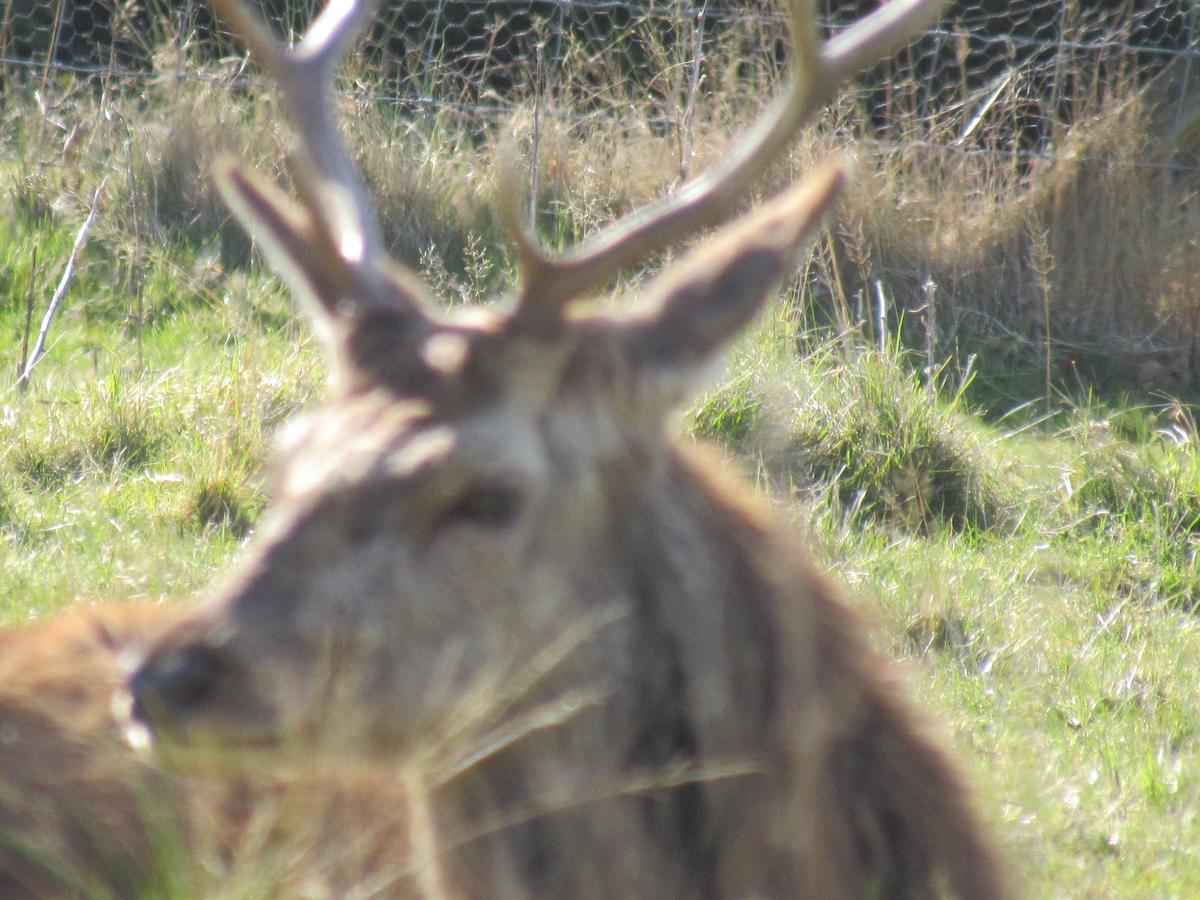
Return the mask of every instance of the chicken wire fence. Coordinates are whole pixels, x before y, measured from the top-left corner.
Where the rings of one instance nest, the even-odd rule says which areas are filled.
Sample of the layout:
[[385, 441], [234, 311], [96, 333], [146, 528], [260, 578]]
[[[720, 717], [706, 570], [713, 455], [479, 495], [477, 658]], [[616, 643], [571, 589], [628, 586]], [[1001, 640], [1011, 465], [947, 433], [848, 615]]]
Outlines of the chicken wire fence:
[[[356, 72], [357, 86], [414, 113], [451, 109], [484, 125], [533, 104], [552, 117], [614, 117], [632, 114], [669, 124], [732, 78], [742, 82], [776, 75], [786, 61], [785, 25], [778, 4], [764, 0], [719, 0], [706, 4], [657, 0], [384, 0]], [[912, 139], [914, 121], [932, 141], [969, 152], [1047, 153], [1058, 127], [1094, 110], [1105, 98], [1165, 79], [1182, 110], [1196, 76], [1198, 0], [967, 0], [953, 4], [940, 23], [904, 52], [861, 77], [856, 85], [871, 139]], [[171, 74], [179, 78], [204, 78], [205, 66], [239, 51], [215, 23], [202, 0], [4, 0], [0, 32], [0, 86], [33, 83], [44, 94], [66, 82], [92, 81], [136, 91], [145, 80]], [[311, 18], [320, 0], [258, 0], [257, 4], [288, 35], [296, 35]], [[833, 32], [877, 6], [873, 0], [817, 0], [821, 26]]]

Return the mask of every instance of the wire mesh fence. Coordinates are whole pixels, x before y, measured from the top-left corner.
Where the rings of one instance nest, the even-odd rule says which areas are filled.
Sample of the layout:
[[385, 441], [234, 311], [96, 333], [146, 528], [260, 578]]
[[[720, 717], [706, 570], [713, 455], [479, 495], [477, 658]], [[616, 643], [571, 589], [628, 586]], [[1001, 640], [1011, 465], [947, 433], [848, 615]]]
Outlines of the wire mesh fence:
[[[450, 108], [485, 124], [541, 99], [548, 116], [620, 117], [632, 103], [657, 98], [662, 108], [686, 107], [694, 93], [702, 97], [731, 75], [758, 78], [782, 63], [784, 21], [775, 2], [724, 0], [709, 4], [640, 0], [385, 0], [362, 58], [359, 80], [379, 97], [415, 112]], [[970, 152], [980, 149], [1046, 153], [1058, 128], [1086, 115], [1105, 99], [1168, 72], [1179, 96], [1186, 96], [1196, 67], [1197, 4], [1190, 0], [1016, 0], [967, 0], [955, 3], [939, 25], [900, 56], [859, 79], [858, 90], [876, 140], [896, 139], [897, 120], [910, 140], [915, 116], [933, 140]], [[178, 78], [197, 77], [194, 62], [236, 52], [200, 0], [5, 0], [0, 28], [0, 78], [46, 85], [63, 74], [132, 88], [171, 69]], [[258, 0], [286, 34], [296, 34], [312, 16], [318, 0]], [[833, 32], [877, 5], [873, 0], [820, 0], [822, 23]]]
[[[985, 333], [1043, 362], [1075, 366], [1083, 349], [1110, 370], [1114, 345], [1140, 367], [1148, 347], [1168, 355], [1170, 371], [1200, 381], [1200, 259], [1193, 235], [1200, 227], [1200, 61], [1198, 0], [959, 0], [937, 25], [897, 56], [862, 74], [840, 97], [821, 126], [849, 133], [874, 154], [819, 248], [818, 294], [835, 298], [847, 321], [886, 285], [895, 310], [917, 310], [930, 282], [939, 284], [939, 347], [961, 332]], [[393, 250], [455, 296], [490, 290], [504, 270], [482, 250], [494, 223], [480, 211], [492, 137], [508, 132], [529, 155], [531, 214], [543, 230], [569, 241], [692, 175], [693, 135], [709, 158], [720, 151], [720, 136], [747, 122], [777, 89], [789, 62], [782, 0], [420, 0], [382, 0], [374, 27], [343, 75], [347, 118]], [[257, 116], [267, 92], [239, 46], [215, 22], [204, 0], [0, 0], [0, 160], [14, 175], [11, 203], [37, 210], [69, 201], [106, 176], [130, 211], [110, 223], [134, 235], [134, 248], [219, 236], [223, 261], [244, 260], [251, 251], [204, 185], [197, 159], [204, 135], [187, 120], [200, 107], [175, 88], [242, 110], [251, 127], [235, 132], [258, 161], [273, 165], [270, 109]], [[434, 187], [412, 187], [412, 139], [432, 146], [441, 128], [456, 138], [437, 166], [458, 168]], [[289, 38], [302, 31], [324, 0], [253, 0]], [[879, 5], [874, 0], [817, 0], [820, 25], [832, 34]]]

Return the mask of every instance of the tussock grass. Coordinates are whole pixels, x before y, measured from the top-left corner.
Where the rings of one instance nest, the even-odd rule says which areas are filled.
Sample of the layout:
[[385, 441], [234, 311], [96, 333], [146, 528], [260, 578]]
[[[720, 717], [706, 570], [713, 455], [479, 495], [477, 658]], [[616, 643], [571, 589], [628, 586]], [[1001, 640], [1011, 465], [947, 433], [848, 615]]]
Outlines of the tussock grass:
[[792, 413], [795, 460], [809, 480], [836, 485], [839, 503], [864, 515], [889, 519], [920, 530], [943, 524], [953, 529], [1000, 529], [1012, 515], [1017, 493], [1003, 479], [966, 410], [961, 408], [962, 394], [943, 400], [929, 391], [897, 359], [871, 354], [852, 367], [839, 368], [823, 379], [810, 407]]
[[126, 402], [121, 396], [118, 382], [114, 380], [105, 389], [82, 396], [76, 404], [49, 412], [44, 431], [19, 436], [8, 449], [13, 471], [44, 489], [55, 487], [90, 476], [113, 476], [123, 469], [139, 471], [152, 464], [156, 451], [166, 440], [166, 425], [154, 420], [154, 414], [141, 397]]
[[985, 433], [971, 416], [963, 397], [964, 384], [949, 398], [935, 385], [923, 384], [900, 354], [855, 350], [851, 362], [844, 357], [844, 342], [821, 343], [807, 359], [751, 348], [736, 356], [732, 367], [738, 374], [704, 399], [693, 413], [693, 428], [760, 459], [776, 484], [792, 489], [827, 492], [826, 501], [838, 504], [856, 523], [876, 522], [920, 533], [947, 527], [955, 531], [1003, 529], [1015, 518], [1020, 491], [997, 463]]
[[184, 523], [203, 530], [212, 528], [227, 529], [235, 539], [241, 539], [249, 532], [262, 504], [261, 497], [247, 490], [242, 481], [230, 473], [218, 472], [210, 477], [197, 479], [186, 505], [183, 519]]
[[[26, 272], [18, 273], [0, 299], [0, 330], [15, 337], [0, 377], [0, 495], [3, 499], [4, 584], [0, 592], [0, 614], [10, 622], [48, 613], [82, 597], [162, 599], [201, 591], [243, 538], [261, 508], [272, 430], [320, 390], [324, 375], [315, 351], [304, 342], [281, 289], [255, 270], [235, 276], [205, 275], [215, 287], [206, 299], [184, 304], [172, 290], [176, 272], [203, 270], [202, 249], [187, 247], [146, 257], [143, 326], [135, 329], [128, 320], [133, 300], [121, 293], [119, 260], [92, 256], [54, 326], [49, 351], [26, 394], [14, 392], [15, 366], [23, 315]], [[38, 238], [35, 232], [11, 232], [0, 257], [22, 260], [21, 242]]]

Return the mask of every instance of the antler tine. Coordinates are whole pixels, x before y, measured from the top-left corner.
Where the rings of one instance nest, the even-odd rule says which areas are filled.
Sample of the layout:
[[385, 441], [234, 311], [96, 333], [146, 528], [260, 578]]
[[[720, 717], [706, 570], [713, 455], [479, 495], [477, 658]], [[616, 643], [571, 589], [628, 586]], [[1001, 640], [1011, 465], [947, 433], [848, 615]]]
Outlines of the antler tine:
[[721, 220], [787, 147], [799, 129], [832, 99], [842, 80], [901, 48], [938, 19], [948, 0], [891, 0], [819, 48], [812, 0], [788, 0], [792, 44], [791, 73], [787, 89], [731, 153], [709, 171], [690, 182], [673, 195], [619, 220], [558, 258], [549, 256], [515, 216], [508, 223], [514, 234], [525, 269], [519, 307], [523, 314], [557, 316], [562, 304], [602, 284], [605, 280], [684, 236]]
[[497, 155], [498, 214], [501, 222], [511, 235], [517, 255], [519, 268], [523, 275], [526, 286], [546, 276], [542, 270], [545, 266], [555, 264], [543, 252], [533, 233], [525, 225], [521, 200], [525, 196], [521, 186], [521, 174], [518, 167], [517, 152], [513, 144], [502, 144]]
[[297, 139], [296, 186], [324, 241], [360, 276], [372, 280], [378, 277], [379, 263], [384, 256], [382, 235], [365, 185], [340, 137], [335, 113], [334, 77], [342, 59], [371, 22], [379, 0], [331, 0], [308, 28], [301, 40], [291, 49], [279, 39], [269, 24], [241, 0], [210, 0], [222, 20], [244, 42], [257, 62], [276, 84]]

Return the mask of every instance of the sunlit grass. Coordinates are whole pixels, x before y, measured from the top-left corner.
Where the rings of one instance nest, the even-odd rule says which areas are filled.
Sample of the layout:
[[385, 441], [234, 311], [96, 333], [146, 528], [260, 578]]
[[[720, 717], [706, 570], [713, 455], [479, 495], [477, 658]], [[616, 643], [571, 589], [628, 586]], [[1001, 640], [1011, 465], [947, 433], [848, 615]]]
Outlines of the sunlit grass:
[[[1024, 173], [949, 154], [932, 162], [852, 144], [836, 129], [858, 111], [844, 102], [774, 179], [786, 179], [834, 144], [857, 157], [859, 174], [847, 200], [759, 327], [732, 352], [727, 374], [686, 412], [684, 428], [725, 445], [758, 490], [775, 496], [780, 515], [807, 530], [822, 562], [844, 581], [884, 649], [910, 661], [920, 700], [947, 721], [983, 786], [983, 808], [1032, 896], [1200, 896], [1199, 747], [1200, 468], [1196, 425], [1188, 406], [1149, 391], [1165, 384], [1133, 348], [1147, 333], [1180, 330], [1200, 292], [1190, 250], [1196, 213], [1173, 201], [1165, 214], [1160, 184], [1132, 165], [1145, 134], [1134, 109], [1099, 115], [1072, 139], [1090, 160]], [[89, 600], [185, 601], [201, 594], [232, 564], [263, 508], [272, 429], [323, 391], [324, 366], [281, 288], [253, 262], [249, 243], [227, 220], [203, 176], [212, 149], [231, 144], [261, 168], [281, 175], [280, 130], [272, 103], [258, 89], [233, 90], [219, 66], [214, 88], [149, 86], [144, 97], [112, 99], [124, 118], [96, 116], [93, 97], [77, 93], [57, 114], [95, 122], [85, 168], [39, 157], [2, 163], [0, 239], [0, 623], [19, 624]], [[450, 114], [413, 123], [354, 99], [349, 140], [377, 198], [388, 243], [452, 302], [483, 300], [513, 283], [512, 260], [493, 211], [496, 133], [476, 133]], [[539, 226], [551, 245], [561, 246], [673, 186], [679, 174], [674, 136], [643, 127], [603, 131], [550, 121], [539, 134]], [[35, 334], [92, 190], [108, 177], [101, 218], [27, 392], [14, 388], [30, 296]], [[1048, 297], [1055, 337], [1103, 303], [1113, 333], [1091, 336], [1079, 369], [1064, 355], [1047, 398], [1035, 330]], [[698, 112], [696, 167], [720, 155], [730, 135], [764, 98], [734, 87]], [[20, 147], [37, 115], [32, 99], [14, 92], [3, 116]], [[917, 308], [926, 278], [936, 279], [940, 332], [929, 344]], [[231, 896], [255, 896], [277, 871], [269, 865], [228, 888]], [[891, 300], [880, 336], [869, 312], [877, 281]], [[1028, 280], [1029, 246], [1041, 241], [1045, 276]], [[510, 123], [527, 151], [533, 138], [528, 117]], [[1076, 371], [1111, 391], [1090, 396]], [[168, 873], [163, 895], [189, 895]], [[1048, 196], [1059, 218], [1047, 225]]]

